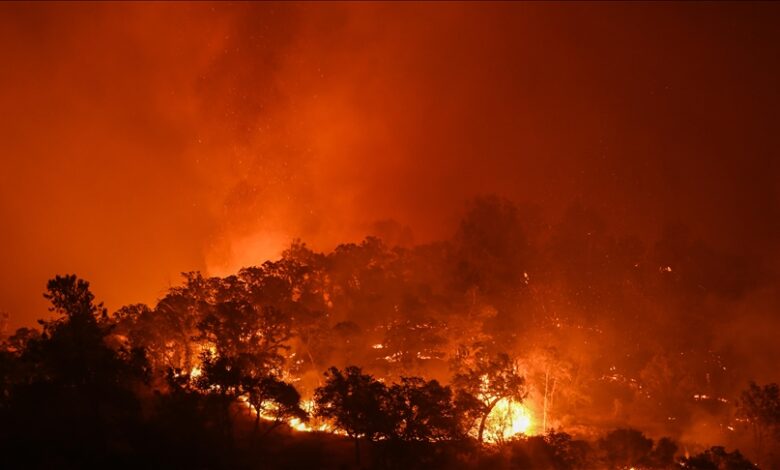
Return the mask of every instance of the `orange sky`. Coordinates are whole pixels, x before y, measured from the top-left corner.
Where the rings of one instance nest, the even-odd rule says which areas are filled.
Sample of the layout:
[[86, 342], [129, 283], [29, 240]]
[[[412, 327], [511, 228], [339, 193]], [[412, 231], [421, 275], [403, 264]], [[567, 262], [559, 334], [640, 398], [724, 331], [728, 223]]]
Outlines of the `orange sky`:
[[222, 273], [276, 254], [293, 236], [323, 248], [362, 237], [376, 220], [392, 218], [410, 226], [419, 242], [448, 235], [468, 198], [490, 192], [537, 204], [553, 214], [575, 199], [598, 210], [616, 230], [652, 236], [666, 220], [685, 219], [700, 235], [732, 250], [777, 256], [780, 213], [778, 147], [780, 8], [777, 4], [552, 4], [371, 4], [3, 3], [0, 10], [0, 311], [11, 312], [14, 327], [46, 314], [41, 293], [49, 276], [72, 271], [91, 281], [97, 294], [113, 308], [135, 301], [151, 302], [188, 269]]

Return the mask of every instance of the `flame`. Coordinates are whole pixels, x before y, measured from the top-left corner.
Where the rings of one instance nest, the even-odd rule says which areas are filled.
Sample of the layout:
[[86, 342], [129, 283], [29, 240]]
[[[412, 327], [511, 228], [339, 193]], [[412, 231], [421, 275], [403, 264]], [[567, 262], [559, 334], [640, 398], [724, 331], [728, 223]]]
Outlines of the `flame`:
[[[285, 422], [291, 428], [300, 432], [326, 432], [341, 435], [347, 435], [344, 432], [333, 428], [326, 422], [311, 417], [306, 423], [298, 418], [291, 418]], [[266, 409], [261, 411], [260, 418], [266, 421], [273, 421], [276, 419], [267, 412], [275, 407], [271, 403]], [[311, 416], [314, 408], [314, 404], [313, 400], [302, 400], [301, 407]], [[255, 411], [248, 401], [246, 397], [240, 395], [239, 400], [248, 410], [255, 414]]]
[[[345, 434], [334, 429], [325, 422], [311, 417], [308, 422], [304, 422], [297, 418], [290, 419], [287, 423], [291, 428], [301, 432], [327, 432], [337, 434]], [[302, 400], [301, 407], [311, 416], [314, 409], [314, 404], [313, 400]]]
[[314, 425], [310, 423], [303, 422], [297, 418], [293, 418], [286, 423], [292, 428], [300, 432], [326, 432], [335, 434], [346, 435], [346, 433], [332, 428], [326, 423], [321, 423]]
[[487, 442], [499, 442], [518, 435], [528, 435], [532, 433], [533, 425], [532, 414], [528, 408], [521, 403], [507, 399], [502, 399], [497, 403], [488, 416], [485, 425], [485, 429], [483, 438]]
[[[533, 434], [533, 420], [531, 410], [525, 405], [520, 402], [505, 398], [498, 401], [486, 419], [483, 440], [488, 443], [499, 443], [515, 436]], [[317, 419], [312, 416], [315, 405], [313, 400], [308, 399], [301, 402], [301, 406], [310, 417], [307, 421], [296, 418], [290, 418], [285, 422], [289, 427], [300, 432], [324, 432], [341, 435], [347, 435], [344, 431], [336, 429], [326, 421]], [[274, 404], [268, 404], [259, 414], [260, 419], [273, 422], [276, 418], [270, 413], [274, 408]], [[249, 402], [247, 397], [242, 395], [237, 398], [244, 408], [252, 413], [257, 413]], [[201, 364], [195, 364], [190, 371], [190, 378], [196, 378], [202, 375]], [[478, 434], [478, 426], [474, 426], [470, 433], [475, 439]], [[488, 377], [483, 377], [483, 383], [489, 388]], [[383, 344], [374, 344], [374, 349], [384, 348]], [[213, 351], [213, 346], [207, 346], [203, 348]]]

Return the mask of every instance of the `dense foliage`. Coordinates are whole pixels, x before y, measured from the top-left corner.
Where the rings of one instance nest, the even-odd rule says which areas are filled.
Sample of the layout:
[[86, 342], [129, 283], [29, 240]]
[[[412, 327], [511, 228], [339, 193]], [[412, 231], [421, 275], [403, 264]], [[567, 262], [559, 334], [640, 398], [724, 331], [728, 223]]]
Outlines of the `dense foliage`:
[[[3, 455], [31, 466], [58, 467], [98, 465], [228, 467], [308, 464], [320, 467], [355, 462], [378, 467], [605, 468], [754, 468], [737, 452], [698, 448], [689, 431], [698, 422], [712, 423], [721, 431], [716, 437], [750, 446], [762, 463], [776, 464], [778, 387], [752, 385], [742, 394], [736, 414], [730, 402], [738, 392], [730, 361], [738, 361], [709, 342], [705, 317], [717, 300], [738, 294], [759, 280], [731, 275], [740, 266], [728, 257], [687, 238], [681, 229], [670, 229], [654, 247], [644, 250], [637, 239], [611, 237], [594, 214], [574, 206], [557, 225], [542, 224], [530, 210], [493, 197], [477, 201], [451, 241], [415, 246], [387, 246], [377, 237], [339, 246], [325, 255], [295, 241], [282, 257], [222, 278], [188, 273], [153, 306], [129, 304], [110, 315], [94, 298], [87, 282], [72, 276], [57, 276], [48, 283], [46, 297], [56, 318], [41, 322], [42, 330], [23, 328], [3, 340], [0, 356], [0, 433]], [[524, 404], [534, 411], [534, 437], [494, 435], [486, 446], [486, 421], [502, 399]], [[669, 435], [697, 452], [680, 455], [680, 448], [671, 438], [652, 439], [630, 426], [644, 425], [651, 436]], [[729, 428], [753, 428], [756, 443], [729, 437]], [[293, 433], [288, 426], [300, 426], [315, 433]], [[690, 314], [671, 319], [683, 308]]]

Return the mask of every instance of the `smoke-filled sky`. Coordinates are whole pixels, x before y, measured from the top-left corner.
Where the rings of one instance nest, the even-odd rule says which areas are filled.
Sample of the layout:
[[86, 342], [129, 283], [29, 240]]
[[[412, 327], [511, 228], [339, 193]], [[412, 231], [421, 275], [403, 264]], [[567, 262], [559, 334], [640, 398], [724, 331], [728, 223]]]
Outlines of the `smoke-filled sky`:
[[362, 238], [378, 220], [393, 219], [412, 228], [416, 242], [449, 236], [470, 197], [492, 193], [535, 205], [554, 215], [576, 200], [600, 213], [614, 231], [653, 239], [667, 221], [684, 221], [700, 237], [731, 252], [777, 260], [780, 222], [780, 128], [780, 5], [767, 3], [603, 4], [444, 4], [108, 3], [2, 4], [0, 17], [0, 310], [11, 313], [11, 326], [29, 324], [46, 313], [41, 293], [48, 277], [72, 271], [92, 282], [96, 294], [112, 308], [136, 301], [151, 302], [178, 279], [178, 272], [196, 270], [222, 274], [276, 255], [295, 236], [321, 249]]

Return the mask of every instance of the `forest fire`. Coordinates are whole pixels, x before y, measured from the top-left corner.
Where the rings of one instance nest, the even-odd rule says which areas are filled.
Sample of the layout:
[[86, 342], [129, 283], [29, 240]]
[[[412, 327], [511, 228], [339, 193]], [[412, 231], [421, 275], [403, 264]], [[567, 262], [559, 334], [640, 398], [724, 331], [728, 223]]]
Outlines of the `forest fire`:
[[[313, 419], [296, 417], [290, 417], [284, 423], [290, 428], [299, 432], [322, 432], [340, 435], [344, 435], [344, 433], [334, 428], [326, 422], [319, 420], [315, 424]], [[259, 418], [270, 423], [278, 423], [277, 413], [279, 412], [279, 407], [274, 404], [270, 404], [260, 409], [260, 412], [251, 405], [247, 399], [242, 397], [240, 401], [251, 414], [257, 414]], [[301, 407], [310, 417], [314, 411], [314, 402], [311, 400], [301, 400]]]
[[486, 422], [485, 439], [488, 442], [502, 442], [513, 437], [523, 435], [527, 436], [533, 434], [534, 425], [530, 410], [522, 404], [508, 399], [501, 399], [489, 414]]
[[0, 2], [0, 413], [0, 457], [7, 468], [152, 468], [380, 470], [733, 470], [780, 469], [780, 157], [780, 60], [780, 3], [312, 2]]
[[[496, 256], [485, 266], [480, 219], [500, 220], [503, 227], [520, 224], [511, 202], [492, 198], [476, 201], [451, 245], [440, 252], [452, 261], [429, 255], [432, 247], [392, 248], [373, 236], [358, 244], [344, 244], [329, 254], [316, 252], [296, 241], [278, 258], [225, 277], [206, 277], [199, 273], [186, 273], [182, 285], [171, 288], [152, 308], [142, 304], [127, 305], [110, 315], [96, 303], [87, 283], [74, 276], [57, 276], [49, 282], [47, 296], [60, 320], [43, 321], [43, 333], [22, 329], [4, 341], [4, 354], [10, 370], [46, 371], [45, 362], [69, 357], [57, 338], [76, 335], [95, 358], [105, 354], [122, 367], [104, 372], [112, 385], [127, 383], [155, 397], [148, 406], [204, 420], [200, 431], [219, 441], [250, 428], [249, 439], [268, 439], [283, 428], [324, 440], [324, 436], [353, 443], [358, 461], [362, 450], [377, 455], [423, 445], [435, 449], [456, 443], [471, 443], [485, 459], [493, 451], [521, 461], [541, 448], [588, 465], [667, 469], [673, 462], [689, 469], [697, 459], [746, 461], [742, 455], [716, 446], [688, 456], [677, 456], [678, 444], [671, 438], [652, 439], [630, 426], [634, 423], [655, 423], [662, 433], [676, 432], [679, 440], [696, 427], [724, 439], [744, 439], [738, 429], [751, 429], [759, 458], [764, 458], [762, 440], [774, 432], [773, 407], [780, 402], [777, 385], [753, 385], [736, 396], [725, 374], [740, 370], [712, 351], [657, 352], [637, 364], [629, 354], [624, 361], [613, 350], [635, 351], [620, 334], [609, 334], [617, 325], [591, 323], [571, 305], [550, 315], [544, 303], [525, 305], [534, 315], [501, 316], [501, 312], [515, 312], [518, 300], [544, 292], [547, 300], [563, 296], [529, 275], [523, 257]], [[10, 391], [24, 389], [25, 375], [9, 375]], [[40, 348], [54, 348], [51, 357], [38, 358]], [[634, 271], [638, 263], [629, 258], [623, 269]], [[647, 276], [666, 274], [648, 267]], [[364, 316], [364, 311], [379, 311], [382, 315]], [[505, 235], [514, 240], [518, 226]], [[510, 263], [496, 272], [499, 261]], [[660, 288], [649, 282], [647, 292]]]

